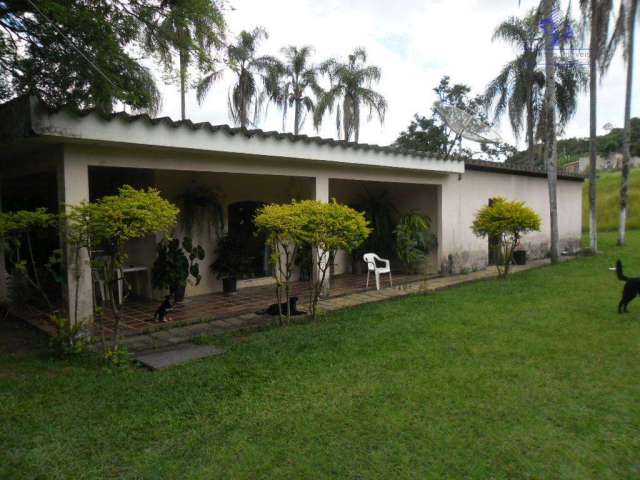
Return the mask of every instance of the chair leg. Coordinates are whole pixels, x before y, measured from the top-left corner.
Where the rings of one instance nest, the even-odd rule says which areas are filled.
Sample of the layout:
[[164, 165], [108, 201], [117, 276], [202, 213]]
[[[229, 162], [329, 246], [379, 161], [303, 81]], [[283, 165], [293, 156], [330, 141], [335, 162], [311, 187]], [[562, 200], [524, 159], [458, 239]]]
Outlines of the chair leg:
[[393, 286], [392, 277], [392, 275], [390, 271], [389, 274], [390, 286]]
[[366, 287], [368, 290], [369, 280], [370, 272], [368, 269], [367, 274], [366, 283]]
[[380, 274], [377, 272], [375, 272], [376, 288], [378, 290], [380, 290]]

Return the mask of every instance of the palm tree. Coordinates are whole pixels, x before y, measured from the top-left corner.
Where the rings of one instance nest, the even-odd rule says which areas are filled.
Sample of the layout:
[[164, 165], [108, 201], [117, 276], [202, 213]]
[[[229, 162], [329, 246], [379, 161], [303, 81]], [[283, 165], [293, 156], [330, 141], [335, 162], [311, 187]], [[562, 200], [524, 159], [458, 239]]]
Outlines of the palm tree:
[[281, 107], [283, 112], [283, 131], [286, 131], [286, 120], [289, 107], [294, 109], [294, 134], [299, 134], [306, 118], [306, 113], [314, 111], [315, 105], [313, 100], [308, 93], [309, 89], [319, 95], [320, 91], [317, 81], [318, 68], [310, 63], [309, 58], [314, 50], [310, 46], [304, 46], [299, 48], [295, 46], [288, 46], [281, 49], [285, 57], [285, 61], [274, 60], [267, 84], [267, 88], [271, 100]]
[[583, 16], [583, 24], [589, 27], [589, 56], [589, 71], [590, 77], [589, 81], [590, 103], [590, 141], [589, 145], [590, 161], [589, 185], [590, 221], [590, 248], [597, 252], [596, 187], [597, 177], [596, 173], [597, 163], [597, 140], [596, 136], [597, 130], [597, 86], [598, 68], [601, 78], [606, 70], [609, 62], [606, 55], [613, 54], [607, 48], [610, 19], [613, 7], [613, 0], [579, 0]]
[[[540, 12], [533, 10], [524, 18], [510, 17], [496, 28], [493, 39], [501, 39], [516, 46], [519, 52], [517, 57], [505, 65], [498, 76], [490, 82], [484, 95], [487, 106], [494, 107], [494, 122], [507, 112], [513, 133], [518, 139], [524, 126], [528, 148], [527, 156], [529, 165], [534, 166], [535, 146], [536, 138], [544, 138], [544, 124], [543, 117], [544, 103], [545, 71], [540, 65], [544, 64], [544, 39], [540, 27]], [[559, 119], [559, 127], [563, 128], [576, 111], [579, 90], [586, 86], [586, 75], [569, 62], [561, 62], [555, 67], [557, 98], [556, 106]], [[570, 18], [565, 18], [562, 22], [570, 22]]]
[[[273, 58], [269, 56], [256, 56], [258, 46], [262, 40], [268, 38], [266, 30], [261, 27], [257, 27], [250, 31], [241, 31], [236, 42], [227, 47], [227, 63], [229, 68], [238, 78], [231, 88], [228, 99], [229, 114], [233, 122], [241, 127], [245, 128], [250, 125], [254, 125], [260, 113], [265, 93], [260, 86], [260, 81], [267, 83], [267, 75], [274, 62]], [[203, 101], [211, 87], [221, 76], [221, 70], [214, 70], [201, 79], [197, 87], [197, 97], [199, 104]]]
[[556, 62], [554, 50], [554, 38], [555, 30], [549, 22], [552, 22], [555, 4], [555, 0], [542, 0], [541, 11], [543, 19], [544, 31], [545, 75], [547, 79], [544, 95], [544, 115], [545, 161], [547, 169], [550, 215], [550, 257], [552, 263], [558, 263], [560, 254], [559, 249], [559, 238], [557, 204], [557, 157], [556, 114], [557, 103], [556, 90]]
[[149, 30], [145, 39], [145, 43], [149, 51], [155, 52], [167, 70], [172, 70], [174, 59], [174, 49], [177, 50], [179, 62], [178, 73], [180, 85], [181, 111], [182, 121], [186, 118], [185, 98], [187, 87], [189, 65], [195, 60], [199, 68], [203, 71], [211, 70], [212, 65], [210, 53], [212, 49], [219, 49], [223, 47], [226, 26], [222, 12], [215, 1], [209, 0], [166, 0], [161, 8], [166, 8], [168, 12], [157, 29]]
[[366, 66], [367, 56], [366, 51], [362, 48], [357, 48], [349, 55], [346, 64], [333, 59], [326, 60], [320, 67], [320, 71], [328, 76], [330, 81], [330, 88], [320, 96], [314, 114], [314, 126], [319, 128], [326, 110], [332, 111], [334, 104], [342, 98], [342, 105], [338, 104], [336, 111], [336, 126], [339, 139], [342, 132], [345, 140], [349, 141], [353, 138], [356, 144], [359, 140], [360, 124], [360, 112], [361, 106], [369, 107], [369, 120], [373, 117], [374, 111], [381, 123], [383, 123], [387, 105], [386, 99], [382, 95], [371, 88], [374, 83], [378, 83], [381, 77], [381, 71], [379, 67], [371, 65]]
[[624, 245], [625, 241], [628, 204], [628, 188], [630, 157], [630, 134], [631, 130], [630, 126], [631, 106], [633, 82], [635, 27], [638, 14], [638, 0], [626, 0], [621, 2], [618, 16], [613, 34], [607, 49], [606, 59], [611, 59], [618, 42], [623, 41], [623, 56], [627, 63], [627, 71], [623, 139], [623, 152], [622, 175], [620, 198], [620, 218], [617, 245]]

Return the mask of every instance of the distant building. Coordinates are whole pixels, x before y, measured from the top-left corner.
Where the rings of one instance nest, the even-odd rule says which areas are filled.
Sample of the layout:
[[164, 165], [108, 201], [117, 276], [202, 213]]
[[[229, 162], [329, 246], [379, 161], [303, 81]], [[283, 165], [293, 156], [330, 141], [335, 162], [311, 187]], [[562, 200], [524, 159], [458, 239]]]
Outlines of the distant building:
[[[603, 170], [620, 170], [622, 167], [622, 163], [623, 157], [621, 153], [611, 153], [606, 158], [598, 155], [597, 160], [596, 167], [598, 171]], [[573, 162], [569, 163], [564, 166], [564, 171], [568, 173], [583, 173], [589, 170], [589, 156], [586, 155]], [[634, 155], [630, 160], [630, 167], [640, 167], [640, 157]]]

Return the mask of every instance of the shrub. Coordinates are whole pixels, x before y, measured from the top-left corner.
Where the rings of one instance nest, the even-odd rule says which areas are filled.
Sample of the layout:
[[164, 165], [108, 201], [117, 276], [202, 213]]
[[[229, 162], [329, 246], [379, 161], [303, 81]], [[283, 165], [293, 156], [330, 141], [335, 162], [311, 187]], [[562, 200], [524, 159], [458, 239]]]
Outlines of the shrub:
[[[76, 300], [78, 296], [78, 283], [80, 272], [81, 252], [85, 251], [93, 265], [97, 262], [92, 257], [92, 251], [97, 247], [103, 247], [105, 257], [99, 266], [104, 271], [107, 299], [113, 311], [115, 322], [111, 348], [107, 350], [103, 344], [103, 350], [114, 352], [118, 351], [118, 340], [120, 321], [120, 311], [118, 303], [114, 296], [114, 289], [118, 271], [126, 262], [125, 244], [130, 240], [158, 233], [165, 233], [177, 222], [178, 208], [160, 196], [160, 192], [154, 189], [140, 190], [127, 185], [120, 188], [117, 195], [106, 196], [94, 202], [83, 202], [77, 205], [67, 205], [67, 240], [75, 248], [76, 278]], [[77, 300], [76, 302], [74, 318], [77, 318]]]
[[498, 273], [500, 277], [504, 277], [508, 274], [512, 259], [513, 252], [521, 237], [529, 231], [540, 231], [541, 221], [539, 215], [531, 209], [525, 206], [524, 202], [514, 201], [508, 201], [503, 198], [496, 198], [491, 204], [480, 209], [476, 214], [471, 228], [478, 237], [492, 237], [499, 238], [502, 265], [497, 264]]
[[395, 243], [395, 252], [401, 262], [407, 270], [411, 273], [418, 271], [421, 264], [423, 264], [430, 251], [437, 246], [437, 238], [429, 229], [431, 225], [431, 221], [429, 217], [416, 211], [412, 211], [402, 216], [394, 231]]
[[299, 217], [300, 227], [300, 240], [314, 249], [314, 265], [316, 274], [312, 275], [312, 286], [310, 296], [310, 305], [312, 317], [316, 317], [318, 299], [325, 288], [326, 275], [333, 261], [338, 250], [343, 250], [349, 253], [362, 244], [370, 233], [367, 220], [363, 214], [345, 205], [341, 205], [334, 200], [328, 203], [312, 200], [306, 200], [294, 204], [293, 212]]

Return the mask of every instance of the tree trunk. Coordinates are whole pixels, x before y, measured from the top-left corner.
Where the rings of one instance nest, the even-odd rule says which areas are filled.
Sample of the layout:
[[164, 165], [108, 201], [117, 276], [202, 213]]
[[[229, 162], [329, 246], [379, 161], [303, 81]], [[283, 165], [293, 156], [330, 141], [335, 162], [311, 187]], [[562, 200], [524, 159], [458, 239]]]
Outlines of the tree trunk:
[[529, 86], [529, 90], [527, 94], [527, 125], [526, 123], [528, 148], [527, 155], [527, 162], [529, 167], [532, 168], [534, 167], [534, 148], [535, 144], [534, 137], [534, 116], [533, 107], [532, 90], [533, 86], [531, 83]]
[[300, 125], [300, 107], [301, 99], [297, 98], [296, 97], [294, 104], [294, 134], [297, 135], [299, 134]]
[[181, 119], [184, 120], [186, 119], [186, 109], [185, 105], [186, 89], [187, 70], [188, 58], [188, 52], [181, 48], [179, 57], [180, 63], [179, 70], [180, 68], [180, 87], [181, 109]]
[[597, 220], [596, 215], [597, 209], [596, 205], [597, 195], [597, 142], [596, 138], [597, 120], [597, 65], [598, 47], [597, 40], [594, 34], [598, 20], [596, 17], [596, 0], [591, 0], [591, 22], [590, 55], [590, 137], [589, 146], [590, 160], [589, 183], [590, 230], [590, 246], [593, 251], [597, 253]]
[[630, 2], [627, 22], [628, 48], [625, 109], [623, 140], [623, 152], [622, 175], [620, 198], [620, 214], [618, 238], [618, 245], [624, 245], [626, 232], [626, 224], [628, 213], [628, 187], [630, 160], [630, 127], [631, 105], [633, 81], [634, 41], [637, 7], [637, 0], [633, 0]]
[[354, 137], [355, 143], [359, 143], [359, 135], [360, 121], [360, 117], [359, 102], [355, 99], [354, 98], [353, 105], [353, 123]]
[[[547, 168], [549, 198], [550, 220], [550, 255], [552, 263], [557, 263], [559, 259], [559, 241], [557, 199], [557, 150], [555, 114], [556, 108], [555, 60], [553, 40], [553, 30], [549, 24], [545, 30], [545, 73], [546, 77], [545, 94], [545, 161]], [[544, 0], [544, 19], [552, 19], [553, 0]]]

